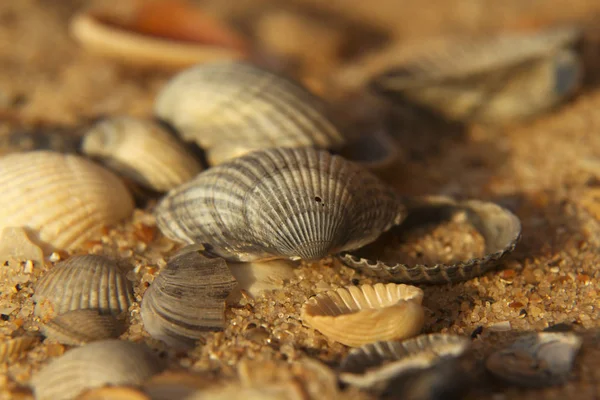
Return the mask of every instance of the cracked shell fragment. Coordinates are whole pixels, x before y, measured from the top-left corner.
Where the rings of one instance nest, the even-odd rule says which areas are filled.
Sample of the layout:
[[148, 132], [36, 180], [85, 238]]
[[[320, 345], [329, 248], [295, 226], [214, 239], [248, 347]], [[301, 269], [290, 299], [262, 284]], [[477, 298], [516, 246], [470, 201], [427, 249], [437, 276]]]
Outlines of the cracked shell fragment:
[[304, 323], [320, 332], [330, 339], [352, 347], [356, 347], [368, 343], [386, 340], [403, 339], [413, 336], [419, 333], [424, 323], [424, 311], [422, 305], [423, 291], [417, 287], [394, 283], [384, 284], [379, 283], [374, 285], [351, 286], [319, 294], [309, 299], [302, 308], [301, 317]]
[[561, 384], [568, 380], [576, 356], [582, 344], [582, 340], [578, 335], [568, 332], [541, 332], [521, 337], [509, 346], [494, 353], [486, 359], [486, 367], [493, 375], [507, 382], [521, 386], [532, 387], [540, 387]]
[[193, 180], [169, 193], [157, 206], [155, 213], [160, 230], [170, 238], [181, 242], [202, 244], [210, 253], [230, 261], [242, 262], [280, 258], [315, 260], [346, 250], [359, 248], [375, 240], [380, 234], [401, 221], [404, 216], [404, 206], [397, 195], [389, 186], [361, 167], [338, 156], [332, 156], [328, 152], [311, 148], [279, 149], [257, 151], [202, 172]]
[[154, 354], [151, 349], [142, 344], [116, 340], [103, 340], [72, 349], [52, 361], [33, 376], [31, 383], [37, 400], [70, 400], [87, 390], [108, 385], [140, 385], [150, 377], [160, 372], [164, 369], [163, 361]]
[[[495, 267], [499, 260], [514, 249], [521, 235], [521, 224], [519, 218], [508, 210], [496, 204], [477, 200], [457, 201], [444, 197], [426, 197], [414, 199], [408, 206], [408, 216], [401, 224], [391, 229], [372, 243], [358, 250], [341, 254], [340, 259], [344, 264], [365, 273], [395, 282], [416, 283], [441, 283], [463, 281], [481, 275]], [[438, 224], [451, 220], [471, 225], [484, 240], [484, 248], [481, 255], [448, 263], [440, 262], [407, 264], [398, 260], [402, 258], [397, 252], [399, 238], [408, 231], [429, 224]], [[392, 255], [382, 259], [382, 255], [389, 250]], [[437, 259], [440, 254], [433, 254], [432, 258]]]
[[116, 338], [122, 334], [126, 328], [124, 323], [111, 315], [102, 315], [97, 310], [85, 309], [76, 309], [57, 316], [39, 328], [46, 338], [68, 345], [81, 345], [89, 342], [106, 339]]
[[131, 195], [119, 178], [102, 167], [80, 157], [46, 151], [9, 154], [0, 158], [0, 184], [3, 189], [3, 194], [0, 198], [0, 230], [6, 227], [24, 227], [32, 241], [42, 246], [47, 251], [54, 249], [70, 249], [76, 247], [92, 237], [104, 226], [116, 223], [132, 213], [134, 205]]

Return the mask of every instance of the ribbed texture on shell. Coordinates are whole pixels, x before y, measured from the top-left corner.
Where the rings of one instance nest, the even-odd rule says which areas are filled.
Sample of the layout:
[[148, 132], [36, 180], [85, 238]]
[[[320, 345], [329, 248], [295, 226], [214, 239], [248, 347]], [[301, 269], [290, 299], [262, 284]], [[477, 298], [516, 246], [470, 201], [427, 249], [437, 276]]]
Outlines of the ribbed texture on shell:
[[52, 361], [35, 375], [31, 381], [34, 388], [36, 399], [43, 400], [70, 400], [86, 390], [107, 385], [138, 385], [163, 369], [162, 361], [145, 345], [130, 342], [115, 340], [105, 340], [96, 342], [70, 350], [60, 357]]
[[367, 171], [341, 157], [310, 148], [296, 149], [271, 149], [256, 152], [203, 172], [194, 180], [171, 192], [157, 207], [155, 213], [159, 227], [166, 236], [182, 242], [203, 244], [212, 252], [231, 261], [250, 261], [273, 257], [315, 260], [340, 251], [358, 248], [376, 239], [380, 234], [401, 221], [404, 216], [404, 208], [393, 190]]
[[204, 332], [220, 330], [224, 327], [225, 300], [237, 285], [226, 264], [223, 259], [207, 259], [195, 251], [181, 253], [170, 260], [145, 293], [142, 303], [141, 314], [145, 329], [151, 336], [177, 348], [189, 348], [194, 346], [194, 342], [201, 337]]
[[219, 161], [223, 161], [227, 156], [224, 149], [230, 146], [251, 150], [272, 147], [293, 147], [314, 146], [322, 148], [339, 147], [345, 140], [330, 119], [327, 108], [323, 101], [295, 82], [251, 64], [239, 62], [205, 64], [194, 67], [177, 75], [163, 89], [156, 100], [155, 111], [157, 116], [173, 125], [186, 140], [193, 140], [206, 149], [219, 147]]
[[0, 186], [4, 189], [0, 198], [0, 228], [24, 226], [30, 230], [31, 239], [56, 248], [67, 249], [75, 247], [87, 240], [103, 226], [112, 224], [130, 215], [134, 206], [132, 197], [124, 185], [115, 175], [101, 167], [80, 157], [43, 151], [13, 154], [0, 158]]
[[70, 345], [81, 345], [89, 342], [106, 339], [116, 338], [125, 331], [125, 324], [112, 315], [101, 315], [96, 310], [84, 309], [76, 309], [59, 315], [41, 327], [41, 332], [48, 338], [63, 344]]
[[8, 362], [13, 359], [19, 358], [23, 354], [36, 343], [38, 342], [39, 338], [35, 336], [21, 336], [0, 342], [0, 363]]
[[102, 313], [116, 315], [127, 310], [133, 301], [133, 294], [132, 285], [114, 262], [102, 256], [94, 255], [84, 255], [80, 256], [74, 256], [63, 262], [59, 263], [44, 275], [36, 284], [33, 297], [36, 303], [35, 315], [45, 314], [47, 308], [51, 314], [57, 315], [78, 309], [91, 309], [98, 310]]
[[167, 191], [190, 180], [202, 170], [200, 164], [186, 148], [174, 137], [156, 122], [130, 117], [115, 117], [99, 123], [86, 133], [83, 142], [82, 149], [85, 154], [103, 159], [109, 166], [149, 188], [158, 191]]
[[[341, 254], [340, 260], [346, 265], [362, 272], [395, 282], [414, 283], [429, 283], [433, 284], [468, 280], [485, 273], [495, 267], [500, 259], [513, 250], [521, 236], [521, 224], [519, 218], [508, 210], [493, 203], [475, 200], [460, 202], [447, 198], [437, 198], [430, 201], [426, 199], [419, 205], [408, 210], [409, 216], [413, 213], [436, 214], [442, 209], [454, 209], [458, 211], [465, 210], [467, 219], [484, 237], [486, 245], [485, 256], [462, 261], [451, 265], [444, 264], [428, 265], [412, 265], [385, 263], [376, 259], [376, 254], [368, 258], [350, 253]], [[361, 253], [368, 252], [368, 248], [362, 248]], [[391, 230], [390, 235], [395, 233]]]

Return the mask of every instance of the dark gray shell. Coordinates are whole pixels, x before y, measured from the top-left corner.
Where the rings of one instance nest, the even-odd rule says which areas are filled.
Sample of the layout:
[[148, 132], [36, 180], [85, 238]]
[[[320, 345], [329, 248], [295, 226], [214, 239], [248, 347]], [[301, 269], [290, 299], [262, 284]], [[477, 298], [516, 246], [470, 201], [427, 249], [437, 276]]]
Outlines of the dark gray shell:
[[345, 250], [355, 249], [373, 241], [383, 232], [404, 218], [404, 207], [393, 190], [369, 172], [339, 156], [332, 156], [328, 152], [309, 148], [295, 149], [269, 149], [255, 152], [203, 172], [194, 180], [171, 192], [157, 207], [155, 212], [158, 226], [165, 235], [181, 242], [203, 244], [210, 253], [231, 261], [249, 261], [273, 258], [284, 258], [314, 260]]
[[295, 82], [259, 67], [243, 62], [218, 62], [199, 65], [180, 73], [167, 84], [160, 93], [155, 104], [155, 114], [175, 127], [185, 140], [194, 141], [207, 150], [209, 160], [214, 164], [253, 150], [274, 147], [296, 147], [313, 146], [321, 148], [336, 148], [344, 142], [344, 138], [332, 120], [329, 110], [323, 101]]
[[485, 241], [485, 256], [462, 261], [452, 264], [418, 265], [392, 264], [377, 260], [377, 256], [369, 246], [362, 248], [357, 252], [348, 252], [340, 255], [340, 260], [346, 265], [361, 271], [390, 281], [404, 283], [442, 283], [464, 281], [483, 274], [497, 265], [499, 260], [514, 249], [521, 235], [521, 224], [519, 218], [505, 208], [493, 203], [475, 200], [462, 201], [458, 202], [444, 197], [433, 197], [415, 201], [413, 205], [409, 206], [407, 219], [401, 224], [380, 237], [377, 242], [386, 240], [386, 235], [396, 235], [408, 227], [433, 221], [447, 219], [458, 212], [464, 212], [467, 219], [480, 233]]

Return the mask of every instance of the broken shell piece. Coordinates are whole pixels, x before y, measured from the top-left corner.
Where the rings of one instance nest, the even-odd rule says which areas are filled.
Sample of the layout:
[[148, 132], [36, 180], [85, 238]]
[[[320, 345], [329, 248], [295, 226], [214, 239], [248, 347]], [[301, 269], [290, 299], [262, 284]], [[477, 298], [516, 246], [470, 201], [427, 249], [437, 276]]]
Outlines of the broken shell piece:
[[67, 312], [56, 317], [42, 326], [41, 331], [47, 338], [67, 345], [81, 345], [89, 342], [106, 339], [116, 338], [124, 332], [125, 328], [125, 324], [112, 315], [101, 315], [97, 310], [83, 309], [78, 309]]
[[23, 261], [30, 260], [39, 265], [43, 265], [44, 257], [42, 249], [30, 240], [24, 228], [20, 227], [5, 227], [2, 231], [0, 238], [0, 261]]
[[319, 331], [329, 338], [348, 346], [357, 346], [378, 341], [408, 338], [419, 333], [424, 323], [424, 311], [422, 305], [423, 291], [417, 287], [390, 283], [386, 285], [379, 283], [374, 285], [351, 286], [319, 294], [306, 302], [302, 309], [302, 320], [309, 326]]
[[146, 330], [151, 336], [179, 349], [186, 349], [193, 348], [196, 341], [205, 333], [209, 331], [221, 330], [224, 326], [225, 300], [237, 285], [224, 259], [207, 259], [196, 251], [184, 251], [171, 259], [166, 266], [155, 279], [144, 295], [141, 310], [141, 316]]
[[140, 390], [128, 387], [102, 387], [104, 388], [93, 389], [76, 398], [76, 400], [155, 400], [140, 391]]
[[146, 345], [118, 340], [103, 340], [69, 350], [60, 357], [52, 361], [33, 376], [31, 383], [35, 392], [36, 399], [43, 400], [68, 400], [77, 396], [86, 390], [109, 385], [139, 385], [152, 376], [164, 369], [163, 362]]
[[492, 374], [501, 379], [520, 386], [534, 387], [549, 386], [563, 383], [567, 380], [572, 369], [575, 357], [582, 343], [582, 339], [574, 333], [558, 332], [541, 332], [520, 338], [508, 347], [492, 354], [486, 361], [486, 367]]
[[133, 301], [133, 292], [131, 284], [113, 261], [105, 257], [97, 255], [80, 255], [71, 257], [65, 261], [59, 263], [44, 275], [40, 279], [35, 286], [33, 299], [36, 303], [34, 312], [36, 316], [45, 317], [63, 314], [71, 310], [84, 309], [91, 309], [96, 310], [103, 314], [117, 315], [127, 310]]
[[179, 141], [156, 122], [132, 117], [114, 117], [97, 124], [86, 133], [82, 145], [83, 152], [89, 156], [100, 158], [109, 166], [140, 184], [150, 189], [161, 192], [167, 191], [189, 181], [201, 171], [201, 167], [199, 163], [194, 157]]
[[[495, 266], [501, 258], [513, 250], [521, 235], [521, 224], [519, 218], [506, 209], [493, 203], [475, 200], [458, 202], [446, 197], [427, 197], [422, 199], [417, 199], [409, 207], [408, 216], [402, 223], [382, 235], [374, 242], [356, 251], [344, 253], [340, 256], [341, 261], [346, 265], [368, 274], [375, 275], [394, 282], [419, 283], [441, 283], [463, 281], [483, 274]], [[398, 246], [398, 239], [412, 229], [432, 223], [438, 224], [453, 219], [461, 223], [467, 222], [482, 236], [485, 243], [482, 255], [447, 263], [416, 264], [409, 265], [394, 260], [401, 255], [394, 251]], [[392, 253], [381, 260], [387, 249]], [[435, 258], [435, 254], [430, 257]]]
[[350, 160], [358, 163], [372, 170], [377, 170], [386, 168], [393, 164], [398, 160], [400, 152], [393, 138], [383, 130], [376, 130], [375, 132], [362, 134], [356, 139], [350, 142], [340, 150], [340, 154], [344, 157]]
[[24, 355], [26, 351], [39, 341], [39, 337], [30, 335], [25, 335], [17, 337], [11, 339], [7, 339], [0, 341], [0, 363], [8, 362], [16, 359]]
[[35, 243], [42, 246], [44, 251], [50, 252], [54, 249], [73, 249], [97, 233], [104, 226], [113, 224], [132, 214], [134, 206], [132, 197], [120, 179], [104, 168], [78, 156], [62, 154], [45, 151], [9, 154], [0, 158], [0, 184], [3, 189], [0, 199], [0, 229], [7, 227], [24, 227], [30, 239]]
[[342, 362], [339, 372], [340, 379], [344, 382], [364, 389], [381, 390], [387, 386], [391, 381], [410, 371], [429, 368], [445, 360], [458, 357], [464, 354], [470, 346], [470, 342], [468, 338], [453, 335], [439, 334], [420, 335], [415, 338], [402, 341], [389, 341], [367, 344], [356, 349], [352, 349]]
[[[227, 264], [232, 274], [239, 285], [238, 289], [244, 290], [253, 297], [258, 297], [263, 291], [278, 289], [282, 289], [285, 282], [295, 277], [294, 267], [298, 264], [288, 260], [272, 260], [274, 261], [239, 263], [228, 262]], [[235, 290], [227, 300], [231, 302], [237, 302], [241, 296], [239, 290]]]

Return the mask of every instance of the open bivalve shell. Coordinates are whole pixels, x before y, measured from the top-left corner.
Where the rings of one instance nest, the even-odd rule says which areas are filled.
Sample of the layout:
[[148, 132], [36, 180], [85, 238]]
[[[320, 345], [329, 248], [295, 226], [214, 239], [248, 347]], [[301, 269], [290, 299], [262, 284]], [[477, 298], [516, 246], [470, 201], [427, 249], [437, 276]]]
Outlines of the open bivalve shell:
[[368, 343], [386, 340], [403, 339], [413, 336], [419, 333], [424, 323], [424, 311], [422, 305], [423, 291], [417, 287], [393, 283], [385, 284], [380, 283], [373, 285], [351, 286], [321, 293], [309, 299], [304, 305], [301, 312], [301, 318], [305, 324], [319, 331], [330, 339], [346, 345], [356, 347]]
[[133, 301], [133, 290], [131, 284], [120, 270], [116, 263], [105, 257], [97, 255], [80, 255], [71, 257], [65, 261], [59, 263], [41, 277], [35, 286], [33, 299], [36, 303], [34, 312], [36, 316], [47, 317], [63, 314], [71, 310], [86, 309], [95, 310], [102, 314], [108, 314], [117, 315], [127, 310]]
[[223, 259], [210, 259], [203, 256], [197, 251], [184, 248], [179, 254], [173, 257], [155, 279], [144, 295], [141, 310], [141, 316], [146, 330], [151, 336], [179, 349], [186, 349], [193, 348], [197, 339], [201, 338], [203, 334], [209, 331], [221, 330], [224, 326], [225, 301], [237, 284], [226, 263]]
[[359, 248], [377, 238], [380, 234], [401, 221], [404, 216], [404, 207], [392, 189], [369, 172], [338, 156], [332, 156], [328, 152], [311, 148], [295, 149], [270, 149], [255, 152], [203, 172], [193, 180], [169, 193], [157, 206], [155, 213], [160, 230], [170, 238], [181, 242], [202, 244], [210, 253], [230, 261], [241, 262], [281, 258], [317, 260], [340, 251]]
[[486, 361], [486, 367], [492, 374], [501, 379], [516, 385], [531, 387], [538, 387], [555, 385], [564, 383], [568, 378], [573, 366], [574, 360], [583, 341], [578, 335], [568, 332], [541, 332], [522, 337], [506, 348], [493, 353]]
[[33, 376], [31, 383], [35, 392], [36, 399], [43, 400], [70, 400], [87, 390], [108, 385], [140, 385], [150, 377], [164, 370], [163, 362], [146, 345], [117, 340], [103, 340], [69, 350], [60, 357], [52, 361]]
[[402, 341], [387, 341], [368, 344], [351, 350], [343, 361], [339, 370], [339, 376], [341, 381], [364, 389], [381, 390], [393, 380], [410, 371], [430, 368], [445, 360], [455, 358], [464, 354], [470, 346], [470, 342], [468, 338], [453, 335], [439, 334], [420, 335], [415, 338]]
[[[416, 283], [441, 283], [463, 281], [481, 275], [497, 265], [499, 260], [514, 249], [521, 235], [521, 224], [519, 218], [508, 210], [493, 203], [475, 200], [457, 201], [444, 197], [427, 197], [415, 200], [408, 207], [408, 216], [402, 223], [385, 233], [374, 242], [356, 251], [343, 253], [340, 258], [344, 264], [363, 272], [395, 282]], [[411, 266], [397, 260], [404, 257], [397, 252], [402, 235], [413, 229], [426, 226], [431, 223], [438, 224], [445, 221], [454, 221], [461, 224], [469, 224], [482, 238], [483, 243], [481, 254], [465, 259], [456, 260], [449, 263], [440, 262], [428, 264], [417, 263]], [[436, 259], [440, 254], [431, 254], [431, 259]], [[429, 249], [422, 249], [424, 253]]]
[[172, 135], [156, 122], [132, 117], [113, 117], [97, 124], [86, 133], [82, 145], [83, 152], [89, 156], [100, 158], [105, 164], [147, 188], [161, 192], [170, 190], [190, 180], [198, 174], [202, 169], [199, 163], [189, 151]]
[[87, 309], [76, 309], [57, 316], [45, 324], [41, 326], [40, 330], [46, 338], [68, 345], [81, 345], [89, 342], [106, 339], [116, 338], [124, 332], [126, 327], [124, 321], [120, 321], [114, 315], [102, 315], [97, 310]]
[[0, 158], [0, 183], [3, 189], [3, 194], [0, 198], [0, 230], [6, 227], [25, 227], [32, 241], [43, 246], [48, 251], [55, 249], [70, 249], [76, 247], [92, 237], [104, 226], [115, 223], [131, 214], [134, 207], [133, 199], [125, 186], [115, 175], [94, 163], [77, 156], [43, 151], [10, 154]]
[[312, 146], [320, 148], [336, 148], [344, 143], [344, 138], [334, 123], [325, 103], [295, 82], [256, 66], [241, 62], [200, 64], [174, 77], [163, 89], [155, 102], [155, 112], [157, 116], [175, 127], [185, 140], [194, 141], [207, 151], [209, 162], [214, 165], [255, 150], [276, 147], [299, 147]]

